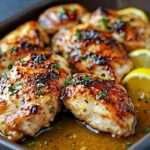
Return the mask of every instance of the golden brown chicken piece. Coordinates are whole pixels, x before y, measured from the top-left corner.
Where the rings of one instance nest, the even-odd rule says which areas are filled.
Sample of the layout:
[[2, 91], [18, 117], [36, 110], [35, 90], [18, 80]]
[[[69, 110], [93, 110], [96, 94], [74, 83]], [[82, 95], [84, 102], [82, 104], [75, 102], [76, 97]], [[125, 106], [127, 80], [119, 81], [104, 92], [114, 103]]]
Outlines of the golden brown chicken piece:
[[57, 55], [49, 53], [49, 52], [43, 49], [40, 50], [28, 55], [20, 60], [15, 62], [15, 63], [9, 71], [4, 72], [0, 80], [0, 134], [11, 140], [16, 141], [27, 135], [34, 136], [41, 128], [48, 127], [54, 119], [57, 113], [60, 109], [59, 94], [60, 96], [60, 89], [66, 78], [69, 75], [70, 71], [68, 68], [67, 62], [61, 57]]
[[138, 49], [136, 48], [150, 47], [149, 40], [150, 42], [150, 26], [148, 22], [146, 22], [139, 17], [138, 17], [134, 15], [120, 15], [117, 10], [113, 10], [107, 9], [101, 7], [101, 8], [96, 9], [91, 15], [89, 14], [85, 16], [82, 17], [83, 22], [92, 24], [93, 25], [101, 29], [102, 30], [108, 31], [112, 33], [113, 33], [113, 35], [118, 41], [122, 42], [127, 46], [129, 50]]
[[43, 47], [49, 43], [49, 39], [47, 35], [43, 29], [39, 26], [37, 22], [33, 21], [30, 21], [22, 25], [4, 37], [0, 42], [0, 55], [1, 53], [0, 62], [0, 72], [5, 69], [6, 69], [8, 65], [12, 63], [28, 53], [29, 52], [36, 50], [39, 47]]
[[119, 82], [124, 75], [130, 71], [132, 67], [132, 63], [129, 59], [127, 55], [126, 50], [123, 45], [116, 41], [109, 32], [100, 31], [92, 26], [87, 24], [83, 24], [67, 30], [63, 30], [57, 33], [52, 40], [53, 50], [59, 53], [61, 53], [68, 56], [68, 59], [71, 64], [77, 71], [78, 72], [82, 72], [93, 73], [105, 79], [110, 79], [114, 80], [115, 79]]
[[42, 27], [50, 34], [52, 34], [56, 32], [61, 28], [66, 28], [71, 27], [79, 23], [80, 21], [81, 16], [87, 12], [85, 8], [82, 6], [78, 4], [66, 4], [64, 5], [51, 7], [42, 14], [41, 15], [39, 18], [39, 22]]
[[135, 132], [136, 119], [135, 117], [133, 105], [130, 98], [129, 97], [125, 88], [111, 80], [103, 80], [99, 78], [92, 75], [86, 74], [82, 73], [84, 74], [75, 74], [65, 82], [66, 86], [63, 91], [61, 97], [63, 101], [66, 108], [72, 112], [75, 117], [81, 121], [86, 125], [95, 129], [99, 132], [99, 131], [111, 133], [113, 137], [114, 136], [121, 136], [125, 137], [131, 135]]

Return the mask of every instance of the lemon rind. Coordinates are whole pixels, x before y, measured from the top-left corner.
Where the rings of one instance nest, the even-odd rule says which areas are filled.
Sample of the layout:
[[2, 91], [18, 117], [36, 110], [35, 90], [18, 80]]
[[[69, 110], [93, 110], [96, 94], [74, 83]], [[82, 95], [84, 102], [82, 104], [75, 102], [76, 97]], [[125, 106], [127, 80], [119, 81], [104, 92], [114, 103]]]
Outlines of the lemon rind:
[[126, 8], [118, 10], [118, 14], [120, 15], [124, 15], [132, 13], [135, 14], [140, 17], [146, 22], [149, 22], [149, 19], [147, 15], [143, 10], [133, 7], [129, 7], [127, 8]]

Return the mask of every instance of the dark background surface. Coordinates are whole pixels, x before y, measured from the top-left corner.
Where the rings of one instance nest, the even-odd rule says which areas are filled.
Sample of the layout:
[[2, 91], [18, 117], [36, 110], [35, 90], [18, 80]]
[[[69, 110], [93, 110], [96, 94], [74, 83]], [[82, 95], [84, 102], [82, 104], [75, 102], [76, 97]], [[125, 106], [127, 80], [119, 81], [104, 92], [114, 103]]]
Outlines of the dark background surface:
[[[31, 7], [31, 5], [35, 5], [36, 3], [52, 1], [53, 0], [0, 0], [0, 22], [3, 21], [9, 17], [13, 16], [25, 9], [30, 5]], [[82, 1], [86, 1], [83, 3], [96, 3], [96, 2], [97, 1], [97, 3], [100, 3], [100, 1], [101, 1], [102, 4], [107, 4], [107, 6], [110, 6], [115, 5], [116, 1], [120, 5], [118, 6], [123, 6], [128, 4], [131, 5], [137, 6], [137, 7], [146, 9], [147, 11], [149, 10], [150, 12], [150, 1], [148, 0], [97, 0], [95, 1], [91, 0], [79, 0]], [[66, 1], [70, 2], [73, 0], [67, 0]]]
[[[40, 6], [40, 2], [42, 3], [43, 1], [45, 2], [49, 2], [53, 0], [1, 0], [0, 1], [0, 22], [1, 22], [21, 12], [25, 9], [29, 7], [29, 6], [33, 6], [37, 4], [38, 2]], [[109, 7], [110, 6], [115, 6], [116, 2], [118, 3], [117, 5], [121, 6], [132, 5], [136, 6], [140, 8], [143, 8], [148, 11], [149, 10], [150, 12], [150, 1], [148, 0], [95, 0], [97, 1], [89, 0], [81, 0], [79, 1], [84, 1], [84, 3], [90, 3], [96, 5], [93, 3], [102, 3], [102, 5], [104, 4]], [[70, 2], [73, 0], [66, 0], [66, 1]]]
[[[46, 5], [51, 3], [53, 1], [60, 3], [63, 1], [64, 2], [74, 2], [74, 0], [0, 0], [0, 37], [6, 33], [4, 30], [10, 31], [11, 30], [19, 24], [27, 20], [35, 18], [33, 16], [39, 15], [38, 14], [38, 8], [45, 8]], [[76, 2], [79, 2], [93, 9], [101, 5], [106, 7], [115, 8], [117, 7], [118, 8], [130, 6], [135, 6], [139, 8], [141, 8], [147, 11], [150, 11], [150, 1], [148, 0], [76, 0]], [[26, 15], [26, 12], [29, 11], [28, 15]], [[33, 10], [33, 14], [32, 12]], [[14, 23], [15, 21], [15, 25]]]

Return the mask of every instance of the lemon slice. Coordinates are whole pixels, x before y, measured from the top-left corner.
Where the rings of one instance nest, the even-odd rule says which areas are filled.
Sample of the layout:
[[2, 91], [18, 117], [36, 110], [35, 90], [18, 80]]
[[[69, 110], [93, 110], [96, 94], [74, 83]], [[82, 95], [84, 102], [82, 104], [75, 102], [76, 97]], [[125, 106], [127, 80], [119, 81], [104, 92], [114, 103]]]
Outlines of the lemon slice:
[[150, 68], [150, 49], [140, 49], [133, 51], [129, 53], [129, 57], [130, 57], [134, 64], [134, 67], [137, 68], [142, 67], [146, 68]]
[[123, 83], [127, 89], [130, 93], [135, 93], [139, 98], [143, 99], [150, 98], [150, 69], [146, 68], [140, 68], [132, 70], [129, 74], [127, 74], [123, 80]]
[[142, 10], [137, 8], [131, 7], [127, 8], [118, 10], [118, 14], [122, 16], [125, 15], [134, 15], [141, 18], [142, 19], [146, 22], [150, 21], [149, 20], [149, 19], [146, 13]]

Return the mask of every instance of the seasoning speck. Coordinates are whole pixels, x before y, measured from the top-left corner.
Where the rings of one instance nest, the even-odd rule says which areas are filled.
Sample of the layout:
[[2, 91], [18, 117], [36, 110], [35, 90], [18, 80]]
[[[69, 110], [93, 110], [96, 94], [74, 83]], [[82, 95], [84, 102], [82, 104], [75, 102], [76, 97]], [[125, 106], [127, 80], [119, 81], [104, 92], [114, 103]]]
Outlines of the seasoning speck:
[[104, 99], [107, 95], [107, 91], [106, 90], [102, 90], [104, 91], [100, 91], [96, 96], [96, 99], [99, 100], [100, 99]]

